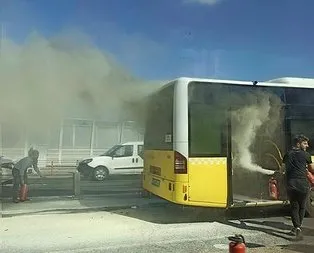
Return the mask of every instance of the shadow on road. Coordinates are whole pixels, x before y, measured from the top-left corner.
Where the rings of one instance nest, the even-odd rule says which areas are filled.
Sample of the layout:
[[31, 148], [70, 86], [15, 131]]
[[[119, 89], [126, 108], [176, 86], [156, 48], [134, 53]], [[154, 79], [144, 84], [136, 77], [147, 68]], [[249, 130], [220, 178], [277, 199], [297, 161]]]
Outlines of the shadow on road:
[[[207, 208], [192, 208], [179, 206], [169, 203], [166, 205], [154, 208], [140, 208], [110, 211], [113, 213], [150, 222], [160, 224], [190, 223], [205, 222], [213, 222], [215, 221], [225, 225], [245, 230], [262, 232], [276, 238], [284, 239], [288, 243], [294, 243], [287, 246], [281, 246], [285, 249], [296, 250], [303, 253], [313, 252], [313, 243], [314, 229], [308, 226], [303, 228], [303, 233], [305, 237], [309, 238], [312, 245], [302, 244], [295, 244], [294, 237], [288, 234], [292, 227], [284, 222], [263, 220], [262, 219], [268, 219], [274, 217], [281, 217], [286, 216], [290, 211], [286, 208], [252, 208], [227, 211]], [[265, 245], [258, 243], [253, 243], [247, 242], [246, 244], [247, 248], [256, 248], [265, 247]]]
[[283, 246], [282, 248], [287, 250], [291, 250], [301, 253], [313, 253], [313, 249], [314, 247], [313, 245], [305, 244], [290, 244], [292, 245]]
[[281, 216], [283, 215], [285, 210], [278, 208], [266, 208], [262, 209], [254, 208], [243, 209], [228, 211], [222, 209], [194, 207], [183, 207], [179, 205], [174, 204], [167, 202], [162, 206], [153, 208], [149, 207], [120, 210], [115, 211], [115, 213], [138, 219], [143, 220], [149, 222], [163, 224], [185, 223], [202, 222], [211, 222], [215, 221], [224, 223], [230, 220], [241, 219], [247, 219], [273, 217], [280, 215]]
[[[290, 229], [291, 231], [292, 225], [289, 217], [289, 225], [283, 222], [275, 221], [262, 221], [257, 219], [264, 218], [269, 218], [273, 216], [282, 217], [289, 216], [289, 208], [284, 208], [282, 209], [271, 209], [267, 210], [267, 209], [262, 210], [263, 215], [252, 215], [251, 216], [252, 212], [243, 213], [243, 215], [236, 215], [232, 218], [236, 218], [241, 222], [237, 222], [231, 219], [227, 220], [224, 224], [243, 229], [263, 232], [272, 236], [284, 239], [288, 241], [294, 242], [296, 237], [289, 235]], [[306, 226], [306, 224], [302, 229], [304, 236], [313, 237], [314, 235], [314, 231], [312, 224]], [[258, 212], [258, 209], [252, 211], [254, 212]], [[304, 223], [306, 223], [305, 219]]]
[[[240, 229], [263, 232], [270, 235], [276, 237], [284, 239], [288, 241], [292, 241], [292, 237], [290, 236], [289, 235], [287, 231], [282, 231], [284, 230], [288, 230], [292, 227], [287, 225], [282, 222], [274, 222], [271, 226], [267, 226], [266, 223], [262, 222], [254, 221], [241, 220], [240, 223], [234, 221], [230, 221], [224, 222], [224, 224], [235, 227]], [[277, 229], [273, 227], [274, 223], [276, 223], [276, 227], [282, 227], [279, 229], [277, 228]], [[253, 226], [256, 225], [258, 226]]]

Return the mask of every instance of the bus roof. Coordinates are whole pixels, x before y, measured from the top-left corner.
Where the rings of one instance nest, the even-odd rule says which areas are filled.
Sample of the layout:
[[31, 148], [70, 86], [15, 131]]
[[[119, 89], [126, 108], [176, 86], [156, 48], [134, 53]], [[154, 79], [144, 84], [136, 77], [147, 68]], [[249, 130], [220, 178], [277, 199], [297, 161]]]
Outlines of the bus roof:
[[[258, 80], [256, 85], [265, 86], [270, 86], [287, 87], [308, 88], [314, 88], [314, 79], [310, 78], [287, 77], [282, 77], [280, 78], [274, 79], [266, 81], [261, 81], [260, 83]], [[185, 83], [194, 81], [201, 82], [205, 82], [224, 83], [230, 84], [249, 85], [253, 85], [253, 81], [243, 81], [235, 80], [213, 79], [194, 78], [186, 77], [180, 77], [178, 78], [173, 80], [164, 85], [162, 88], [168, 84], [174, 81], [182, 82]]]
[[279, 83], [293, 85], [300, 85], [305, 84], [314, 85], [314, 79], [310, 78], [306, 78], [290, 77], [283, 77], [281, 78], [273, 79], [266, 82], [275, 83]]
[[[141, 99], [149, 98], [151, 95], [159, 92], [170, 85], [175, 82], [182, 83], [188, 83], [193, 81], [197, 82], [220, 83], [230, 84], [243, 85], [248, 85], [252, 86], [255, 81], [245, 81], [226, 79], [215, 79], [203, 78], [183, 77], [179, 77], [174, 79], [158, 83], [158, 85], [155, 84], [154, 90], [151, 90], [151, 93], [147, 94]], [[281, 77], [279, 78], [273, 79], [265, 81], [260, 81], [262, 82], [257, 81], [257, 86], [264, 86], [281, 87], [285, 87], [308, 88], [314, 88], [314, 78], [310, 78], [288, 77]]]

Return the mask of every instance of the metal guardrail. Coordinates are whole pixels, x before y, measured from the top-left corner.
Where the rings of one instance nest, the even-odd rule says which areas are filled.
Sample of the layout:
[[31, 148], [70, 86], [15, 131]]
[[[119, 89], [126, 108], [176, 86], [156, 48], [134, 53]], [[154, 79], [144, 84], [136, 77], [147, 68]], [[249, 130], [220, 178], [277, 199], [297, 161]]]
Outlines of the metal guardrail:
[[[81, 177], [80, 172], [76, 171], [75, 172], [71, 172], [67, 173], [68, 177], [71, 178], [72, 178], [72, 187], [73, 197], [78, 198], [80, 197], [81, 193]], [[10, 175], [6, 176], [1, 176], [1, 183], [0, 187], [7, 184], [12, 184], [13, 182], [12, 176], [8, 176]]]

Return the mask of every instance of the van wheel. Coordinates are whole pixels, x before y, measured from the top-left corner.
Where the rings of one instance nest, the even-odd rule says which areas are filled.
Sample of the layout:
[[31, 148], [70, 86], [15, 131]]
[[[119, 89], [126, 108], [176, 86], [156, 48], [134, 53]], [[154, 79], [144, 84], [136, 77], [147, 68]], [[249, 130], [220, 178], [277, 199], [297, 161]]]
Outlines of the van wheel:
[[93, 176], [96, 181], [102, 181], [108, 178], [109, 174], [109, 172], [107, 168], [103, 166], [99, 166], [94, 169]]
[[310, 217], [314, 217], [314, 190], [313, 188], [310, 192], [307, 203], [306, 208], [307, 215]]

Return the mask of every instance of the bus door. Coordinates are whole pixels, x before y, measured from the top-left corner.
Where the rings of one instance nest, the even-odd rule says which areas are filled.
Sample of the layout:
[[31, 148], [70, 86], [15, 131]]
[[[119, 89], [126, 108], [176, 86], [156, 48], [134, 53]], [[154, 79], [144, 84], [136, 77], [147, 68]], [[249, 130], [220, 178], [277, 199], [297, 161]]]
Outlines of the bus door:
[[228, 127], [222, 114], [218, 111], [212, 109], [212, 107], [203, 104], [199, 105], [190, 105], [190, 109], [189, 154], [190, 154], [188, 164], [189, 186], [189, 200], [193, 205], [193, 201], [196, 205], [216, 207], [227, 207], [229, 174], [228, 166], [227, 145]]
[[216, 207], [227, 207], [228, 187], [228, 180], [227, 157], [210, 157], [204, 158], [198, 157], [194, 157], [189, 159], [189, 165], [188, 169], [189, 173], [189, 202], [202, 202], [206, 205]]

